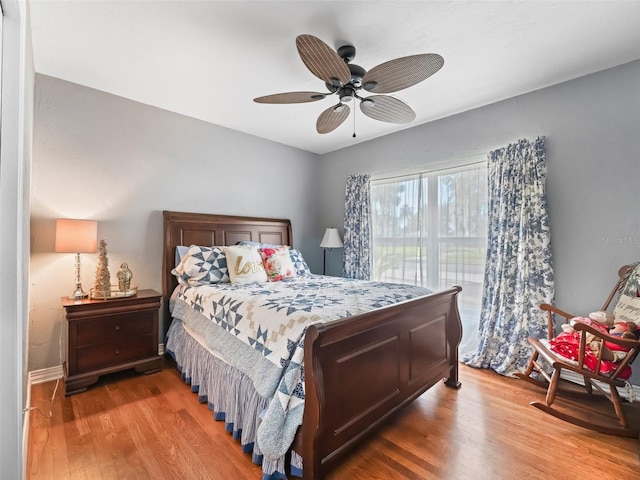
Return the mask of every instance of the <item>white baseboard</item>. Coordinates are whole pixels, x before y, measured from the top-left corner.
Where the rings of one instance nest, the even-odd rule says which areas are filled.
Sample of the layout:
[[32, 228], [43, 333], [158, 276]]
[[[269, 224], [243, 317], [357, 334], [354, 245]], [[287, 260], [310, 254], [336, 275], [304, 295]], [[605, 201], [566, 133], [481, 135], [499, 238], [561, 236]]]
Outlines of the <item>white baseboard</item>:
[[28, 391], [30, 392], [31, 385], [43, 383], [57, 379], [63, 377], [63, 369], [62, 365], [31, 371], [28, 374]]
[[29, 440], [30, 414], [29, 410], [31, 398], [31, 388], [32, 384], [30, 372], [27, 375], [27, 383], [25, 407], [25, 411], [23, 411], [23, 427], [22, 438], [23, 442], [22, 447], [22, 455], [23, 475], [23, 479], [27, 478], [26, 472], [28, 467], [27, 462]]

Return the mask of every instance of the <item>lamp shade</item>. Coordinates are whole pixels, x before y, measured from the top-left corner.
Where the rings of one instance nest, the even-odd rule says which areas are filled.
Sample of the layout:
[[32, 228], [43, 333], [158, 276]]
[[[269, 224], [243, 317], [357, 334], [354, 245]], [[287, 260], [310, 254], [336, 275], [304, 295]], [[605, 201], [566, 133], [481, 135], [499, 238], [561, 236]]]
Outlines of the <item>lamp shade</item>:
[[62, 253], [93, 253], [97, 251], [97, 221], [89, 220], [65, 219], [56, 219], [55, 252]]
[[322, 240], [319, 247], [326, 248], [339, 248], [343, 247], [343, 243], [338, 231], [337, 228], [327, 228], [325, 232]]

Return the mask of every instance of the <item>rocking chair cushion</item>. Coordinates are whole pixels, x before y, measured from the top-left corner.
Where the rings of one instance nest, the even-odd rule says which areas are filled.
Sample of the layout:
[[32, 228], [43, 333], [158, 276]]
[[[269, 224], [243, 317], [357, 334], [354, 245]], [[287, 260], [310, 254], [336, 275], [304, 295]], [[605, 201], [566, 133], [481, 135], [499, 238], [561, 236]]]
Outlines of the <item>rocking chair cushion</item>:
[[[544, 339], [540, 339], [541, 343], [555, 354], [574, 366], [578, 365], [580, 338], [580, 332], [562, 332], [553, 339], [549, 340]], [[597, 358], [591, 351], [585, 352], [584, 364], [591, 372], [595, 372], [597, 365]], [[608, 376], [616, 370], [617, 364], [603, 359], [600, 366], [600, 373]], [[622, 380], [626, 380], [630, 378], [632, 370], [628, 364], [621, 372], [618, 377]]]

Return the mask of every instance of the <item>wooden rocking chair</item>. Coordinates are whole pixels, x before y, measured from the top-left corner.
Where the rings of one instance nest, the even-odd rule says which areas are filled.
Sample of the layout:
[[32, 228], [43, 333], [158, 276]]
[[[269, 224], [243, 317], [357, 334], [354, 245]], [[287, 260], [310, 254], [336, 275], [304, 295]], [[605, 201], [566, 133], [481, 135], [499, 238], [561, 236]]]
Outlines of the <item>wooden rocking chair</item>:
[[[564, 318], [567, 323], [575, 316], [548, 304], [543, 304], [540, 308], [548, 313], [548, 340], [529, 337], [528, 342], [535, 349], [525, 371], [516, 373], [517, 377], [547, 390], [545, 402], [533, 401], [532, 405], [549, 414], [576, 425], [607, 434], [638, 438], [640, 434], [640, 425], [637, 421], [632, 425], [627, 419], [618, 389], [630, 387], [621, 375], [631, 364], [640, 352], [640, 341], [612, 336], [581, 322], [575, 322], [572, 328], [580, 334], [578, 357], [576, 361], [568, 359], [551, 350], [548, 341], [554, 337], [554, 313]], [[606, 341], [627, 351], [625, 356], [615, 366], [613, 372], [603, 373], [602, 355], [605, 348], [600, 348], [596, 357], [595, 368], [589, 369], [585, 364], [585, 353], [589, 348], [587, 341], [587, 333], [592, 335], [591, 342], [596, 341], [603, 347]], [[640, 267], [627, 265], [619, 269], [619, 279], [601, 310], [606, 312], [615, 295], [625, 291], [626, 284], [630, 277], [640, 271]], [[593, 408], [598, 402], [602, 403], [604, 397], [611, 402], [615, 416], [609, 409]], [[555, 403], [556, 395], [562, 397], [564, 405], [560, 407]], [[574, 374], [566, 374], [562, 377], [563, 370]], [[601, 395], [593, 395], [595, 388]]]

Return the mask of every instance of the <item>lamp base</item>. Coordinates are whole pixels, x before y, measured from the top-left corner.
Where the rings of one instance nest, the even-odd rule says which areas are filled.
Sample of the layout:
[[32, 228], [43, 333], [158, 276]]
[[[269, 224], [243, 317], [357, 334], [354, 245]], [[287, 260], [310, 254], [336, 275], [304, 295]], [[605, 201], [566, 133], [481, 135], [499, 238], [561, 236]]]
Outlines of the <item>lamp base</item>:
[[79, 299], [87, 298], [89, 293], [85, 293], [82, 289], [81, 285], [77, 285], [75, 290], [72, 294], [68, 295], [68, 299], [74, 300], [74, 299], [78, 300]]
[[326, 275], [326, 258], [327, 248], [324, 248], [323, 267], [323, 275]]
[[83, 291], [81, 283], [81, 258], [80, 253], [76, 253], [75, 272], [76, 275], [75, 279], [76, 285], [75, 290], [72, 294], [68, 295], [68, 299], [82, 299], [88, 297], [88, 294]]

